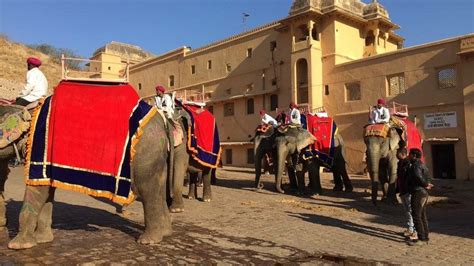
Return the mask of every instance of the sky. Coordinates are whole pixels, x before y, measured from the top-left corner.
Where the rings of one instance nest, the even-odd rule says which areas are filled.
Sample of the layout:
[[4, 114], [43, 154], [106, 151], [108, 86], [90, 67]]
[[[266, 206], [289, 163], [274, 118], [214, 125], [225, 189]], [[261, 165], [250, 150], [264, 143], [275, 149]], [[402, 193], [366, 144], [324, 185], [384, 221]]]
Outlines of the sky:
[[[155, 54], [161, 54], [184, 45], [197, 48], [233, 35], [283, 18], [287, 16], [292, 0], [0, 0], [0, 32], [14, 41], [29, 44], [45, 43], [61, 48], [67, 48], [84, 57], [90, 57], [96, 49], [111, 41], [118, 41], [137, 45]], [[474, 0], [379, 0], [387, 9], [393, 22], [402, 28], [396, 32], [405, 38], [405, 47], [411, 46], [474, 32]], [[242, 13], [250, 14], [244, 25]], [[372, 0], [362, 0], [367, 3]]]

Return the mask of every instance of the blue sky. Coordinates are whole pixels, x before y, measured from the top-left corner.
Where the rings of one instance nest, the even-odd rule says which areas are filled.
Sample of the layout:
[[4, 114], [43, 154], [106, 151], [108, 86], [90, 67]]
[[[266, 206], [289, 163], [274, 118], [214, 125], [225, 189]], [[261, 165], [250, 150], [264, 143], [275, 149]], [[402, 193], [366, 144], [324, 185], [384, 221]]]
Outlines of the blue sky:
[[[196, 48], [243, 31], [242, 12], [250, 13], [245, 28], [249, 29], [286, 17], [292, 0], [0, 0], [0, 31], [14, 41], [31, 44], [47, 43], [62, 48], [68, 48], [80, 55], [89, 57], [95, 49], [113, 40], [139, 45], [146, 50], [159, 54], [184, 45]], [[396, 32], [406, 38], [405, 46], [411, 46], [437, 40], [474, 32], [474, 0], [378, 0], [389, 10], [391, 20], [402, 27]]]

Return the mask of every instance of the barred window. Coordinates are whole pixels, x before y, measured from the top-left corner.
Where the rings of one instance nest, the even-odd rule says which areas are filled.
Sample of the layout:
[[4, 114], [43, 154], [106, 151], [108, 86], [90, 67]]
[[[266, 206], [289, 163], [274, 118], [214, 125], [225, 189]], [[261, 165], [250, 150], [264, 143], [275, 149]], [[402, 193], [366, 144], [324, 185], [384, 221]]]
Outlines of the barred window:
[[387, 78], [389, 90], [388, 89], [389, 95], [390, 96], [395, 96], [400, 94], [404, 94], [406, 91], [404, 74], [402, 73], [403, 74], [399, 74], [391, 76]]
[[168, 83], [169, 87], [173, 87], [175, 82], [174, 75], [170, 75], [169, 78]]
[[227, 117], [225, 116], [230, 116], [234, 115], [234, 103], [232, 102], [230, 103], [225, 103], [224, 106], [224, 116]]
[[354, 82], [352, 83], [348, 83], [345, 85], [346, 89], [346, 101], [354, 101], [361, 100], [361, 94], [360, 83], [358, 82]]
[[455, 69], [451, 67], [452, 68], [447, 68], [439, 70], [438, 73], [438, 85], [440, 89], [442, 89], [454, 87], [456, 86], [456, 73]]

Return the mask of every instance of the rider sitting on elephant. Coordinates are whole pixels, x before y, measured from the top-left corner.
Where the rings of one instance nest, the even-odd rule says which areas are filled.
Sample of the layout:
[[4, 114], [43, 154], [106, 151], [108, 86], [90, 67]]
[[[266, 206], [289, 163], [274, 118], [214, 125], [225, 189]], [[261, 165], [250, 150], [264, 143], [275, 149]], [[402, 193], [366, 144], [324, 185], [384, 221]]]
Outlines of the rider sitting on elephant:
[[277, 121], [271, 116], [267, 114], [265, 109], [262, 109], [260, 112], [261, 119], [262, 125], [272, 125], [273, 127], [277, 127], [278, 125]]
[[155, 100], [157, 108], [160, 110], [163, 110], [166, 114], [168, 119], [172, 119], [173, 118], [174, 110], [174, 104], [171, 95], [165, 93], [165, 89], [162, 85], [158, 85], [155, 87], [156, 93]]
[[377, 105], [373, 107], [370, 113], [369, 123], [371, 124], [388, 123], [390, 120], [390, 114], [388, 108], [385, 107], [385, 100], [380, 98], [377, 102]]
[[298, 107], [295, 103], [291, 102], [289, 106], [290, 110], [290, 122], [292, 125], [301, 126], [301, 115], [299, 109], [298, 111]]
[[19, 97], [16, 98], [15, 104], [17, 105], [26, 106], [46, 96], [47, 94], [48, 84], [47, 80], [45, 76], [39, 68], [42, 63], [38, 58], [32, 57], [27, 58], [27, 67], [28, 71], [26, 77], [26, 84]]

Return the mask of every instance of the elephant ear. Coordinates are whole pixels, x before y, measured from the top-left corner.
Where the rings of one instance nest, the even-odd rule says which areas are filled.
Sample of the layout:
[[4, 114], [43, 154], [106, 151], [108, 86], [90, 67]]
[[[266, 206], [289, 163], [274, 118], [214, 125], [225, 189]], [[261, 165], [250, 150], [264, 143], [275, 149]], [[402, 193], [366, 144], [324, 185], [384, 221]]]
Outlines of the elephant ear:
[[399, 148], [400, 136], [395, 128], [391, 128], [390, 130], [390, 134], [388, 139], [389, 141], [389, 150], [396, 150]]
[[296, 145], [298, 152], [305, 148], [306, 147], [312, 144], [316, 141], [316, 139], [309, 131], [305, 130], [301, 130], [299, 134], [296, 137]]

